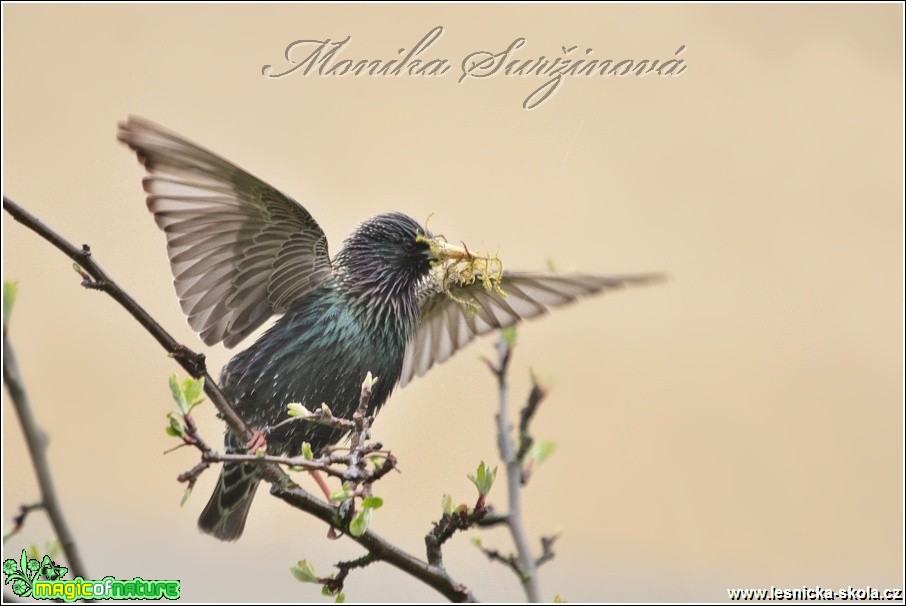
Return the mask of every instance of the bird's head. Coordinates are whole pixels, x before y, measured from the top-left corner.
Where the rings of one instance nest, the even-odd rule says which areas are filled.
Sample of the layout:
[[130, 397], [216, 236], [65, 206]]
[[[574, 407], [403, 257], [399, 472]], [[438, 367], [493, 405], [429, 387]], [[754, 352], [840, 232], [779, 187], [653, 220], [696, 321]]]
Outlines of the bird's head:
[[364, 221], [347, 239], [335, 262], [351, 290], [386, 300], [415, 295], [420, 285], [430, 276], [436, 283], [436, 287], [464, 305], [452, 292], [455, 287], [467, 285], [479, 280], [487, 290], [500, 291], [499, 282], [503, 275], [502, 265], [496, 256], [474, 254], [466, 248], [449, 243], [443, 236], [433, 234], [410, 217], [400, 213], [386, 213]]
[[397, 288], [413, 287], [431, 272], [432, 268], [447, 261], [456, 262], [476, 258], [465, 248], [448, 243], [444, 238], [434, 236], [411, 217], [401, 213], [384, 213], [366, 220], [348, 237], [335, 262], [350, 276], [364, 284], [376, 280], [383, 284]]

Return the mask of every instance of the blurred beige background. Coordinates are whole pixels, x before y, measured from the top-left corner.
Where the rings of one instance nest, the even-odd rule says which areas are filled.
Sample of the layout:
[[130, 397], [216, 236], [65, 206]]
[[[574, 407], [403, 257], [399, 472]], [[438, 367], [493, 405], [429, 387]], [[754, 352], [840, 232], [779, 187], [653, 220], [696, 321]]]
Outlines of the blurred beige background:
[[[77, 243], [89, 243], [104, 267], [181, 341], [201, 350], [176, 304], [162, 237], [144, 207], [140, 165], [115, 138], [116, 122], [131, 113], [148, 117], [223, 155], [301, 201], [319, 219], [335, 252], [357, 221], [383, 210], [401, 210], [421, 219], [436, 210], [431, 227], [475, 247], [498, 248], [509, 268], [542, 268], [550, 257], [561, 268], [603, 272], [665, 270], [670, 283], [584, 302], [524, 327], [513, 369], [514, 398], [522, 399], [531, 365], [554, 385], [534, 428], [559, 447], [524, 492], [530, 536], [562, 531], [556, 559], [541, 570], [542, 594], [573, 600], [725, 601], [727, 587], [903, 587], [902, 220], [902, 10], [901, 6], [496, 6], [490, 5], [370, 6], [3, 6], [3, 191]], [[161, 456], [175, 442], [162, 431], [171, 403], [166, 380], [179, 367], [109, 298], [82, 289], [69, 261], [3, 214], [3, 278], [21, 281], [11, 333], [39, 420], [51, 439], [49, 454], [58, 488], [92, 576], [181, 578], [185, 600], [322, 601], [316, 587], [295, 582], [287, 568], [306, 557], [325, 575], [335, 561], [363, 553], [352, 541], [327, 541], [325, 526], [260, 493], [241, 542], [225, 545], [197, 533], [195, 522], [216, 477], [207, 472], [185, 508], [176, 476], [198, 459], [188, 449]], [[474, 492], [466, 477], [480, 459], [495, 460], [493, 381], [476, 360], [493, 346], [485, 339], [393, 397], [377, 423], [376, 435], [398, 455], [403, 473], [380, 482], [386, 505], [375, 517], [375, 528], [419, 556], [444, 492], [470, 502]], [[496, 77], [457, 83], [461, 58], [476, 50], [500, 51], [520, 35], [528, 40], [518, 56], [561, 55], [561, 46], [593, 47], [595, 58], [668, 58], [684, 43], [687, 69], [679, 78], [570, 78], [547, 104], [529, 113], [520, 104], [541, 79]], [[442, 78], [262, 78], [263, 64], [284, 65], [283, 51], [296, 38], [351, 38], [346, 58], [393, 58], [437, 24], [446, 32], [425, 56], [451, 59], [452, 72]], [[449, 571], [484, 600], [522, 600], [517, 580], [459, 536], [445, 550]], [[10, 404], [3, 401], [3, 521], [39, 496]], [[434, 600], [442, 597], [387, 565], [375, 565], [347, 581], [349, 600]], [[51, 536], [48, 525], [37, 515], [4, 548], [4, 558]], [[222, 427], [209, 406], [199, 415], [203, 434], [218, 443]], [[231, 353], [220, 347], [205, 350], [215, 374]], [[508, 551], [509, 536], [499, 530], [483, 535], [486, 544]], [[503, 507], [502, 483], [491, 495]]]

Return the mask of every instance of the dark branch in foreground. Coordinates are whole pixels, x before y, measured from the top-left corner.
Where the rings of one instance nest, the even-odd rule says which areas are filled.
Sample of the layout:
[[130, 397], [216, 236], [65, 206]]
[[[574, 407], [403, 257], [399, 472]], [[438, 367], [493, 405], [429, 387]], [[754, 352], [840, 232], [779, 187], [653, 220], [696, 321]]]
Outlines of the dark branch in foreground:
[[[3, 196], [3, 208], [17, 220], [49, 242], [84, 269], [83, 285], [89, 288], [100, 290], [109, 295], [131, 314], [191, 376], [205, 378], [205, 392], [233, 433], [245, 441], [250, 441], [254, 434], [235, 411], [205, 369], [204, 356], [180, 344], [130, 296], [111, 279], [95, 261], [88, 247], [77, 248], [12, 200]], [[425, 562], [403, 551], [369, 529], [359, 537], [348, 536], [361, 545], [372, 555], [408, 573], [433, 588], [453, 602], [476, 601], [468, 587], [454, 581], [444, 569]], [[294, 483], [276, 462], [261, 461], [261, 478], [271, 484], [271, 493], [291, 506], [313, 515], [330, 525], [335, 525], [336, 509], [315, 497]], [[66, 545], [63, 534], [58, 534], [65, 551]]]
[[[27, 445], [41, 493], [41, 504], [46, 512], [74, 577], [89, 578], [78, 550], [77, 545], [67, 523], [57, 497], [46, 454], [47, 441], [34, 416], [16, 359], [15, 353], [6, 334], [3, 336], [3, 378], [17, 414]], [[21, 522], [25, 519], [26, 512], [23, 508]]]

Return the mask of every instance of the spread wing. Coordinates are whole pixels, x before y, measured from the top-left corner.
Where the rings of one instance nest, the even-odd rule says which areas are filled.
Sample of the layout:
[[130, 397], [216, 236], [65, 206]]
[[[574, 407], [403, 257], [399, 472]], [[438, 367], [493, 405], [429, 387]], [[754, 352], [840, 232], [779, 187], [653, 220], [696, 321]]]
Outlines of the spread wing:
[[158, 225], [166, 234], [168, 252], [176, 290], [190, 325], [208, 346], [222, 341], [227, 348], [234, 346], [274, 314], [284, 312], [290, 303], [310, 292], [332, 275], [325, 234], [311, 215], [299, 204], [267, 184], [220, 157], [144, 119], [131, 117], [119, 125], [118, 138], [134, 150], [149, 174], [143, 181], [148, 206]]
[[663, 278], [660, 274], [614, 275], [553, 274], [518, 272], [505, 272], [499, 285], [506, 296], [485, 289], [479, 280], [470, 285], [454, 287], [451, 291], [453, 297], [441, 292], [433, 281], [422, 294], [420, 322], [415, 336], [406, 349], [399, 386], [405, 386], [413, 377], [424, 375], [434, 364], [444, 362], [476, 337], [546, 313], [549, 308], [561, 306], [582, 297], [622, 288], [629, 285], [652, 283]]

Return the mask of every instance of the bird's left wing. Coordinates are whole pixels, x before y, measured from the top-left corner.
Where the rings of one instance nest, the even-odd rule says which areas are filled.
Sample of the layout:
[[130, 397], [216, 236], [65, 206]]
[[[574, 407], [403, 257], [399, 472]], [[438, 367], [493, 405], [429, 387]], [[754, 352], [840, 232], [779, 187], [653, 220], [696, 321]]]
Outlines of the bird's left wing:
[[147, 120], [133, 116], [120, 125], [118, 138], [133, 149], [150, 174], [142, 181], [148, 194], [147, 204], [160, 228], [166, 233], [168, 253], [181, 306], [191, 326], [208, 346], [223, 341], [225, 346], [232, 347], [275, 314], [285, 312], [289, 304], [315, 289], [333, 274], [325, 234], [310, 213], [295, 201], [264, 182], [224, 159]]
[[444, 362], [476, 337], [546, 313], [548, 309], [569, 303], [579, 298], [632, 285], [645, 284], [661, 280], [661, 274], [598, 275], [514, 272], [505, 271], [499, 284], [501, 292], [485, 288], [479, 279], [469, 285], [453, 286], [446, 294], [432, 281], [422, 293], [419, 324], [415, 336], [406, 349], [399, 386], [405, 386], [413, 377], [424, 375], [434, 364]]

